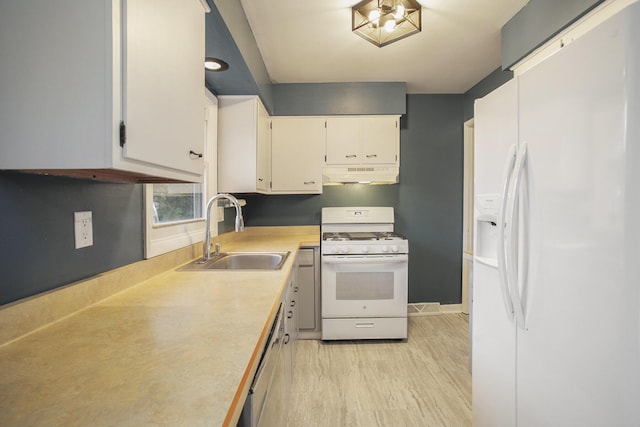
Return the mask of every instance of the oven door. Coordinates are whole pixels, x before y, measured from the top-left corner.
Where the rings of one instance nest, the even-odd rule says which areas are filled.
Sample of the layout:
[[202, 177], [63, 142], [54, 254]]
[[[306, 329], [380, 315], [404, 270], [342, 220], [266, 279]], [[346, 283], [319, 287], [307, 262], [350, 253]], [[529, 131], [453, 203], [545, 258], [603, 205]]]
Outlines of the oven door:
[[407, 317], [408, 255], [402, 254], [396, 255], [367, 255], [363, 256], [355, 255], [331, 255], [323, 256], [321, 264], [322, 272], [322, 318], [367, 317]]

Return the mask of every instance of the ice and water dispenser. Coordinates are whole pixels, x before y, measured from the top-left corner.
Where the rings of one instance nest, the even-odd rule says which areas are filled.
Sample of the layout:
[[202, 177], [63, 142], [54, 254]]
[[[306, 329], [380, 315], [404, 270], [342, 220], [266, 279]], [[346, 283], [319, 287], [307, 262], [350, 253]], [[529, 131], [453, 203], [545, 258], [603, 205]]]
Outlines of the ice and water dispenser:
[[501, 204], [501, 196], [498, 194], [483, 194], [476, 196], [475, 203], [475, 225], [476, 229], [475, 252], [475, 259], [484, 263], [497, 267], [498, 221], [498, 217]]

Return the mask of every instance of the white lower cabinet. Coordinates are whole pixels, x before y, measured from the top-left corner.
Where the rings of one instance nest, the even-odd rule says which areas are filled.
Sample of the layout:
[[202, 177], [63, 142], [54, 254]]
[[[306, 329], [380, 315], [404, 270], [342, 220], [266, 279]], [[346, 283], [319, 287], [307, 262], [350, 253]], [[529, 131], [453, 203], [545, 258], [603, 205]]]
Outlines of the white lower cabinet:
[[319, 251], [318, 247], [299, 248], [296, 260], [297, 266], [295, 286], [297, 290], [297, 311], [299, 331], [298, 335], [300, 339], [320, 339], [321, 324], [320, 301], [320, 292]]
[[325, 120], [320, 117], [272, 117], [272, 182], [271, 193], [278, 194], [322, 194], [322, 168], [324, 156], [325, 134]]
[[295, 278], [295, 270], [293, 270], [288, 282], [284, 300], [285, 302], [285, 318], [284, 359], [285, 367], [284, 371], [285, 395], [286, 409], [285, 413], [288, 414], [289, 406], [288, 404], [290, 399], [294, 373], [295, 362], [295, 358], [297, 347], [298, 332], [299, 328], [298, 323], [298, 316], [297, 299], [299, 294]]

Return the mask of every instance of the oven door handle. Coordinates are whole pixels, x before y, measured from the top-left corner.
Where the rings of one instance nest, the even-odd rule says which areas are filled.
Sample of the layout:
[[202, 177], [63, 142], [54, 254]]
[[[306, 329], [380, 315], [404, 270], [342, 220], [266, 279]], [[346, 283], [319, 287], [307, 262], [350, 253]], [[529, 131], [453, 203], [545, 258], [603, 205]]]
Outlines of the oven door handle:
[[404, 263], [408, 262], [408, 255], [401, 254], [403, 255], [383, 256], [377, 256], [373, 255], [363, 256], [354, 255], [350, 256], [323, 256], [322, 263], [331, 264], [389, 264]]

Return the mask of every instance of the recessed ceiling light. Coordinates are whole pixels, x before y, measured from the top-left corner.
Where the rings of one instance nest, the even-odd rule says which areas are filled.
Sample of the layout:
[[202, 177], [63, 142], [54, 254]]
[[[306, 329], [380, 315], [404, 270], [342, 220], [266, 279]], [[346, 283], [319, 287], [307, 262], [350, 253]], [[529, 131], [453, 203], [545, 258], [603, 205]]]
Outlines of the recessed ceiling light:
[[228, 70], [229, 66], [226, 62], [216, 58], [208, 57], [207, 57], [204, 64], [205, 68], [207, 71], [211, 71], [218, 72]]

